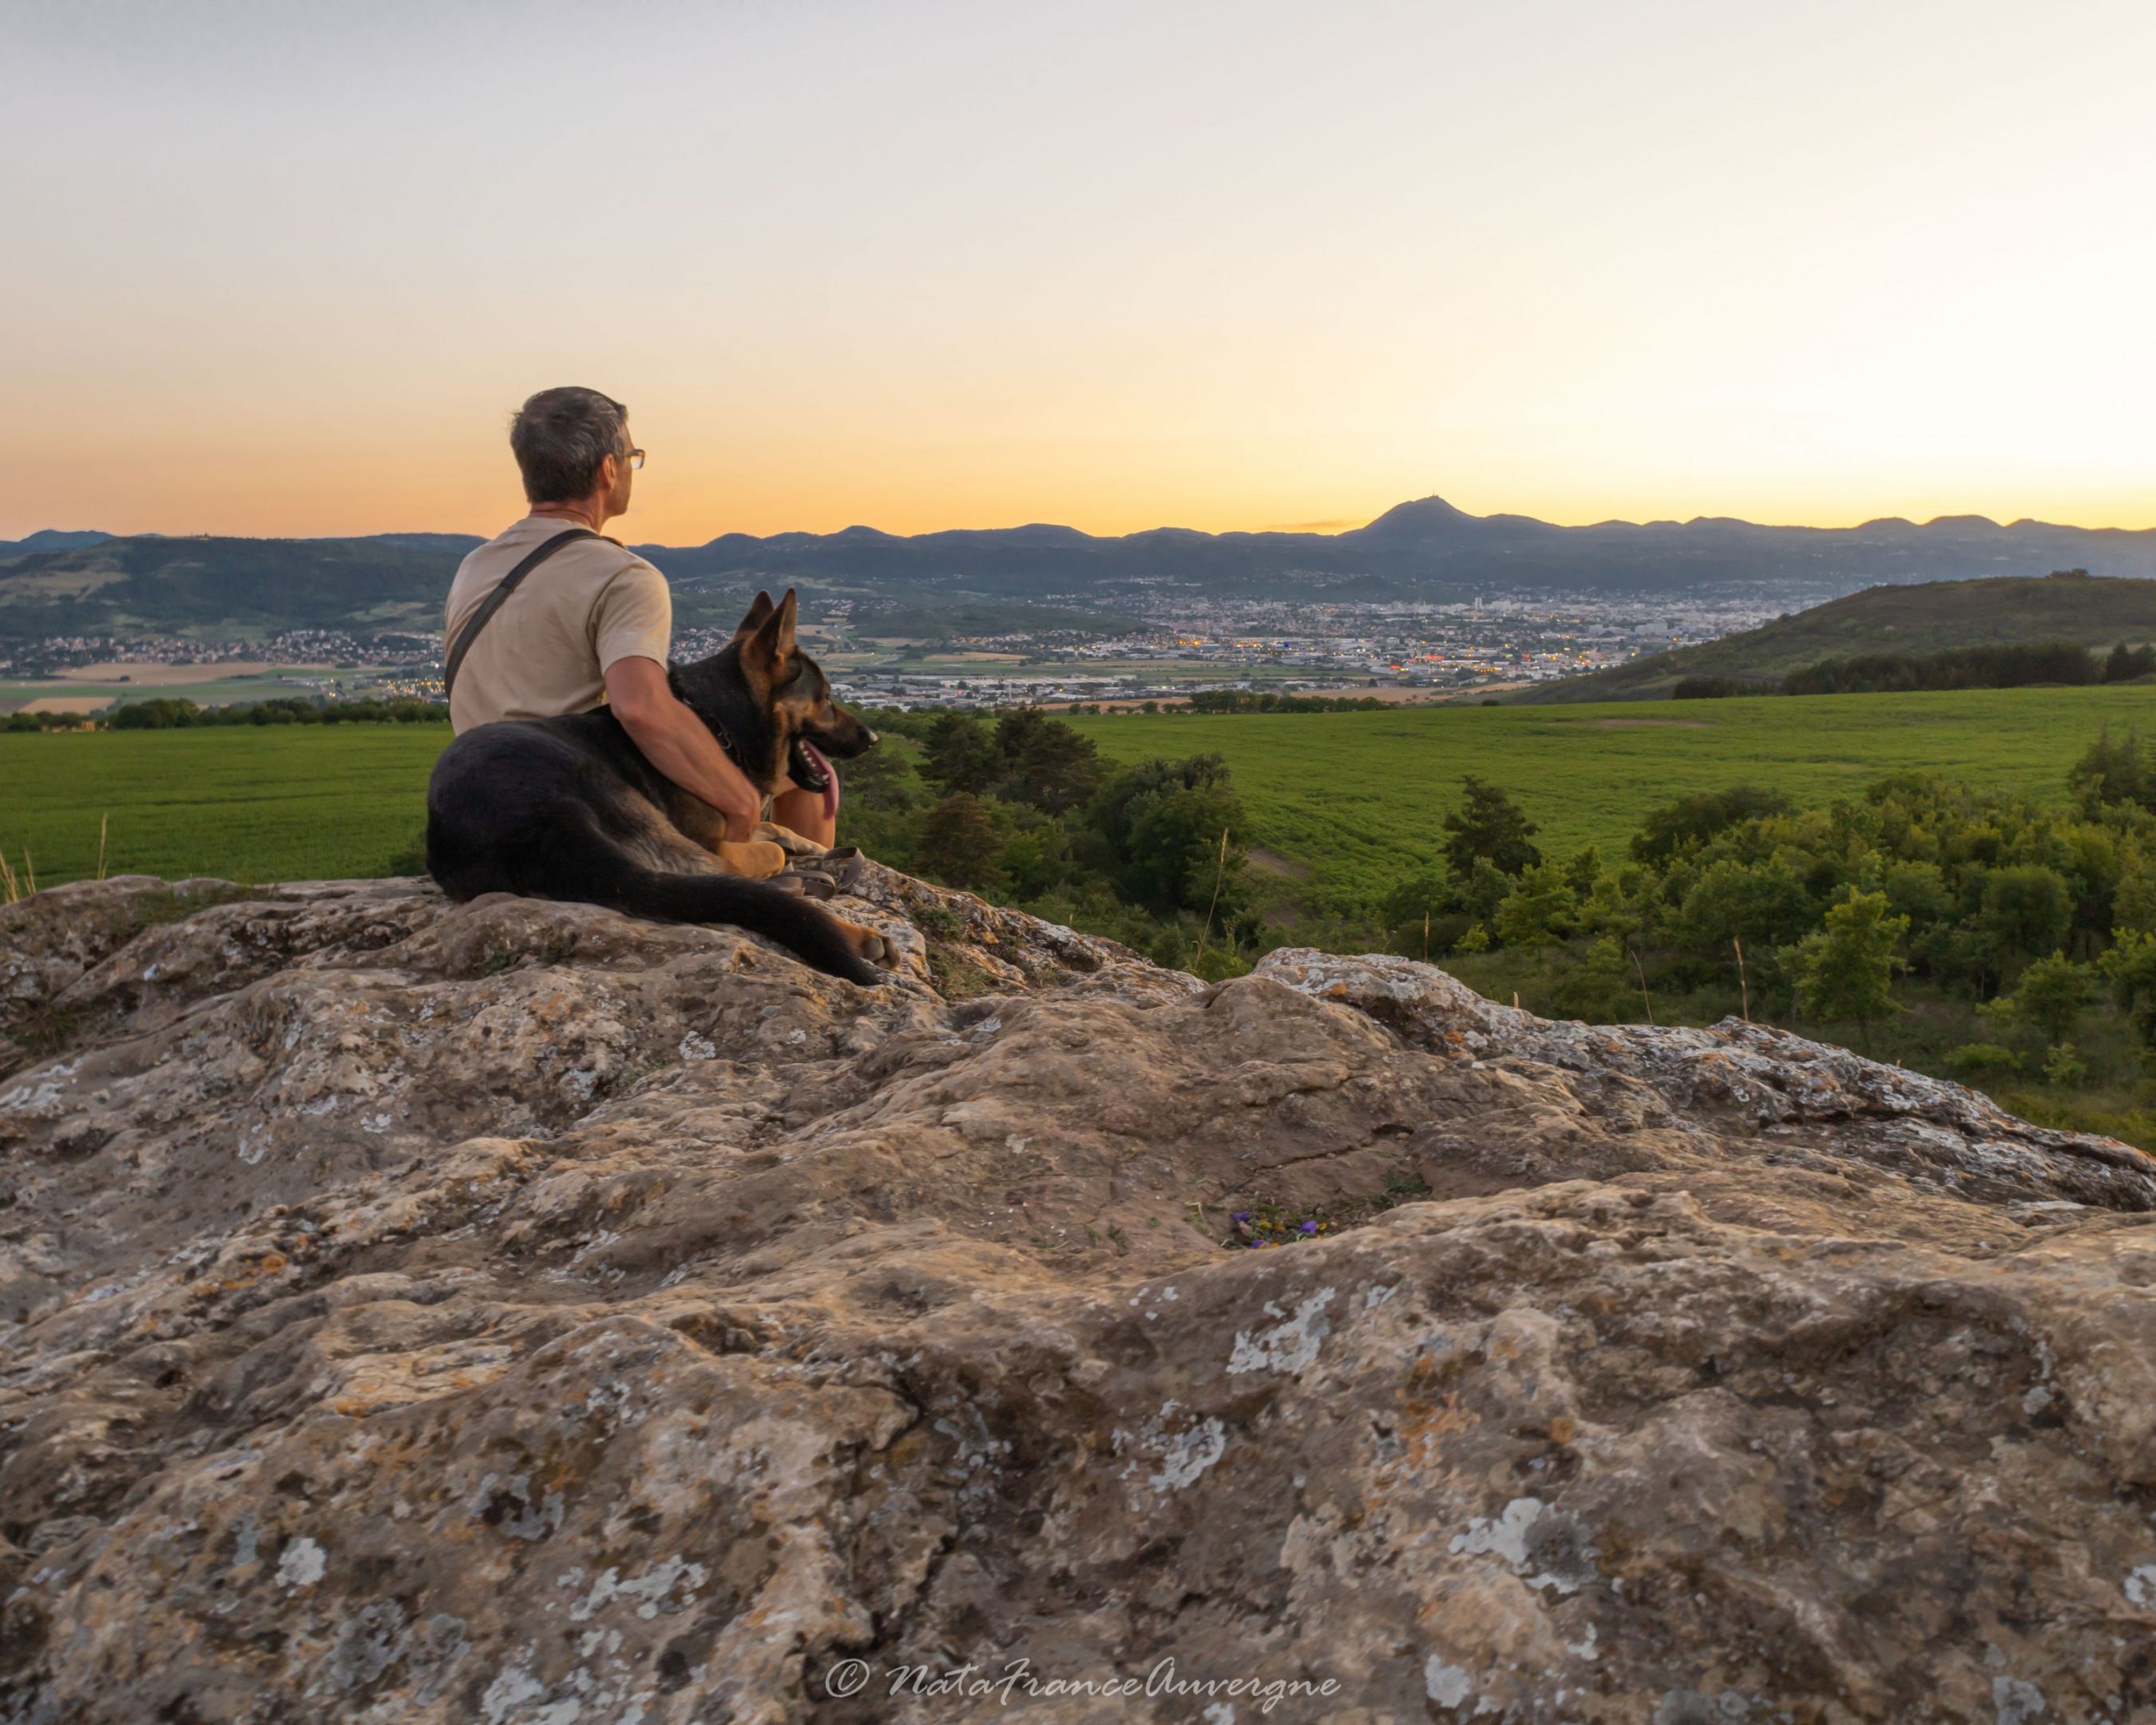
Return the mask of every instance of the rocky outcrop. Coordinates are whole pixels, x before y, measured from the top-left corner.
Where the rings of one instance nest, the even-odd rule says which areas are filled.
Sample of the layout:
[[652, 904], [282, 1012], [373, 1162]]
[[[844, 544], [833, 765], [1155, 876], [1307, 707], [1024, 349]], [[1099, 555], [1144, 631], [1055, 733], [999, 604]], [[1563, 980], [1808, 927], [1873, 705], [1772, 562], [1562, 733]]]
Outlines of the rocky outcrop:
[[455, 907], [413, 880], [259, 889], [124, 879], [49, 891], [0, 913], [0, 994], [17, 1049], [0, 1081], [0, 1715], [18, 1722], [484, 1721], [494, 1725], [820, 1720], [1751, 1722], [2156, 1720], [2156, 1163], [2120, 1143], [2035, 1129], [1969, 1093], [1754, 1026], [1678, 1032], [1552, 1024], [1486, 1003], [1425, 965], [1290, 951], [1210, 988], [1102, 942], [875, 870], [847, 913], [893, 933], [906, 963], [876, 989], [829, 980], [745, 936], [498, 896]]

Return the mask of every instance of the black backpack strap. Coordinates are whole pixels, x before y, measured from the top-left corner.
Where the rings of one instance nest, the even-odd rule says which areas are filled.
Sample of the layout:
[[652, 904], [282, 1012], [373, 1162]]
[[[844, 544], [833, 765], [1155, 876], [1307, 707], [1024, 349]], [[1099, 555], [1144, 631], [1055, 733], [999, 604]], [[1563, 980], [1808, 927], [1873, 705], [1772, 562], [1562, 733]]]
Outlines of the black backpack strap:
[[554, 553], [575, 540], [605, 537], [588, 527], [572, 527], [547, 540], [526, 554], [496, 586], [460, 630], [445, 660], [444, 704], [449, 702], [458, 670], [479, 634], [526, 576]]

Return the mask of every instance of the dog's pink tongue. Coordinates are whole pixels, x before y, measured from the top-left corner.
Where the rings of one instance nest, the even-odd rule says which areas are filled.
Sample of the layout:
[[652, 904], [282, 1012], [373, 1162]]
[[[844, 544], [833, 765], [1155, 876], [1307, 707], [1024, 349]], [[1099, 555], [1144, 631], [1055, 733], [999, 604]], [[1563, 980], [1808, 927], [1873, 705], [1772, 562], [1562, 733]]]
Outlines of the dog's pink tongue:
[[825, 785], [822, 793], [824, 818], [834, 822], [839, 807], [839, 779], [829, 762], [813, 743], [803, 738], [799, 741], [799, 746], [813, 763], [824, 775]]

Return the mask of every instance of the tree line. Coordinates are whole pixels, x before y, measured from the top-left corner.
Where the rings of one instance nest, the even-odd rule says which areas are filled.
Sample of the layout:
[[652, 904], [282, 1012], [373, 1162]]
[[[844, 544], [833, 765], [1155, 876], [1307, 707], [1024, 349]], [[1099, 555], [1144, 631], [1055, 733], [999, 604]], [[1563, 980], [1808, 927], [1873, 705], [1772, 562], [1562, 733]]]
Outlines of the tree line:
[[184, 698], [160, 696], [122, 705], [102, 718], [102, 728], [115, 730], [151, 730], [225, 726], [363, 723], [448, 723], [449, 714], [447, 704], [412, 697], [370, 698], [326, 702], [297, 697], [276, 697], [256, 702], [204, 706]]
[[1188, 698], [1190, 712], [1214, 714], [1275, 713], [1296, 714], [1386, 711], [1389, 704], [1375, 696], [1322, 696], [1245, 690], [1194, 691]]
[[1774, 693], [1794, 696], [1965, 690], [2047, 685], [2083, 685], [2136, 681], [2156, 671], [2156, 645], [2130, 646], [2123, 641], [2102, 655], [2072, 640], [1964, 647], [1928, 654], [1877, 653], [1830, 660], [1788, 673], [1778, 682], [1758, 682], [1730, 675], [1698, 675], [1681, 679], [1671, 689], [1672, 699], [1708, 699]]

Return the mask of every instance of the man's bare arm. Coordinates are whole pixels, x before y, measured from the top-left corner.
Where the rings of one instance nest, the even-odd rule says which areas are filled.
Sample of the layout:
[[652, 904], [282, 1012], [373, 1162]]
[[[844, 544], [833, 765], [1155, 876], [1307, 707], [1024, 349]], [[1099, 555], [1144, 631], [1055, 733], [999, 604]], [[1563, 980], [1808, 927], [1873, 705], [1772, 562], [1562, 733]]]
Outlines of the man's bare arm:
[[631, 655], [605, 666], [604, 678], [612, 711], [654, 767], [669, 780], [718, 809], [725, 821], [724, 839], [737, 844], [750, 840], [762, 809], [758, 792], [726, 754], [706, 724], [670, 690], [664, 665], [649, 658]]

